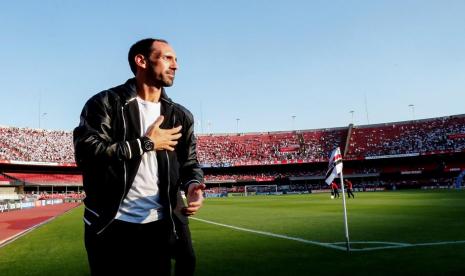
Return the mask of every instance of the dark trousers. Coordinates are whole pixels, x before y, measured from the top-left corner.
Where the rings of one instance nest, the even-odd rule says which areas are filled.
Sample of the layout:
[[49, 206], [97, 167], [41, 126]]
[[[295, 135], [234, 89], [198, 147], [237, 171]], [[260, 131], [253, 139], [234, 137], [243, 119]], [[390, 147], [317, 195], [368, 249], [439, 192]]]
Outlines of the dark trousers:
[[91, 275], [163, 275], [170, 275], [171, 265], [170, 248], [169, 244], [171, 232], [169, 224], [164, 220], [143, 224], [137, 224], [114, 220], [101, 234], [97, 234], [89, 230], [87, 225], [85, 229], [85, 244], [87, 252]]
[[194, 275], [195, 267], [196, 263], [196, 259], [194, 251], [192, 244], [191, 235], [188, 225], [183, 223], [178, 219], [174, 217], [178, 238], [175, 242], [172, 255], [175, 261], [175, 276], [190, 276]]
[[348, 198], [350, 198], [352, 196], [353, 199], [354, 197], [354, 193], [353, 195], [352, 189], [347, 189]]

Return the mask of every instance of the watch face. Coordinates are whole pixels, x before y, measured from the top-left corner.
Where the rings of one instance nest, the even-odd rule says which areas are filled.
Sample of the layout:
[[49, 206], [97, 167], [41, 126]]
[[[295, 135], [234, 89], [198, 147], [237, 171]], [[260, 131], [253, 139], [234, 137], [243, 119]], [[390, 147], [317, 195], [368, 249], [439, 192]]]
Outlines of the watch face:
[[149, 151], [153, 150], [154, 146], [154, 143], [152, 142], [153, 141], [148, 140], [144, 141], [144, 149], [147, 151]]

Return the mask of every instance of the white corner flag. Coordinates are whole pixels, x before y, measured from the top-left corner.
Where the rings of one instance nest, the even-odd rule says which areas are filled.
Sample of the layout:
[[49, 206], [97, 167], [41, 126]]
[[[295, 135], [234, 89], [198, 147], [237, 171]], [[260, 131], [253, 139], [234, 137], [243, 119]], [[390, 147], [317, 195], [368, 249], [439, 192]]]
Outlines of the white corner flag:
[[329, 186], [338, 175], [340, 176], [340, 182], [342, 193], [343, 209], [344, 223], [346, 243], [347, 252], [350, 252], [350, 245], [348, 225], [347, 218], [347, 213], [345, 195], [344, 187], [343, 172], [343, 168], [342, 157], [341, 152], [339, 147], [333, 150], [330, 157], [329, 162], [328, 170], [326, 174], [325, 181]]
[[325, 182], [329, 185], [333, 182], [334, 178], [341, 173], [343, 168], [342, 157], [339, 147], [338, 147], [332, 151], [329, 161], [329, 164], [327, 174], [326, 172]]

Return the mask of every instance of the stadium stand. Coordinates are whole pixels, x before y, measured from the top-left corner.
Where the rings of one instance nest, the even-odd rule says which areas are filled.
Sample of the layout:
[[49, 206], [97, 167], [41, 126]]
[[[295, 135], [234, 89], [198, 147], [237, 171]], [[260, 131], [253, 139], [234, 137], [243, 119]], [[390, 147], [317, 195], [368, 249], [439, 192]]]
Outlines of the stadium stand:
[[10, 161], [29, 162], [43, 162], [63, 164], [70, 163], [74, 163], [74, 153], [72, 142], [72, 133], [63, 131], [54, 131], [34, 129], [9, 127], [0, 127], [0, 160], [6, 162]]
[[[284, 191], [306, 191], [324, 188], [323, 180], [327, 167], [328, 155], [334, 147], [340, 147], [344, 153], [344, 172], [353, 182], [355, 188], [362, 189], [381, 186], [386, 188], [415, 187], [426, 185], [437, 186], [436, 183], [450, 184], [455, 176], [465, 169], [465, 114], [459, 115], [411, 121], [324, 129], [254, 133], [197, 135], [197, 149], [199, 160], [205, 172], [206, 184], [226, 183], [229, 190], [248, 184], [254, 185], [258, 183], [275, 184], [285, 187]], [[17, 188], [13, 190], [26, 192], [35, 191], [32, 187], [44, 189], [48, 186], [57, 187], [82, 187], [82, 179], [75, 165], [71, 132], [9, 127], [0, 127], [0, 175], [0, 183], [5, 191], [24, 183], [25, 190]], [[64, 192], [57, 188], [54, 192]]]
[[82, 175], [60, 174], [56, 174], [34, 173], [6, 173], [5, 175], [10, 177], [11, 179], [15, 179], [21, 181], [30, 185], [44, 185], [65, 186], [69, 186], [78, 185], [82, 183]]
[[379, 125], [363, 126], [353, 128], [346, 159], [359, 159], [375, 157], [407, 154], [418, 155], [423, 155], [454, 152], [460, 152], [465, 150], [465, 115], [455, 116], [437, 118], [418, 121], [413, 121], [394, 123], [388, 123]]
[[2, 184], [6, 184], [6, 185], [10, 184], [11, 178], [10, 178], [7, 176], [3, 174], [0, 174], [0, 183]]
[[[235, 134], [199, 135], [197, 144], [199, 160], [204, 167], [225, 167], [251, 165], [326, 162], [330, 151], [337, 146], [344, 148], [349, 128], [336, 128], [332, 129], [307, 130], [288, 132], [278, 132]], [[350, 139], [345, 159], [361, 159], [379, 156], [387, 156], [407, 154], [433, 154], [465, 151], [465, 115], [459, 115], [415, 121], [410, 121], [375, 125], [357, 126], [351, 128]], [[0, 127], [0, 160], [7, 162], [15, 161], [24, 162], [43, 162], [63, 164], [74, 163], [72, 132], [42, 130], [8, 127]]]
[[199, 135], [197, 144], [200, 163], [205, 167], [229, 167], [234, 166], [257, 165], [283, 164], [292, 163], [306, 163], [326, 161], [328, 157], [328, 153], [335, 147], [343, 147], [345, 143], [345, 139], [347, 132], [346, 128], [314, 130], [292, 132], [280, 132], [254, 133], [235, 135]]

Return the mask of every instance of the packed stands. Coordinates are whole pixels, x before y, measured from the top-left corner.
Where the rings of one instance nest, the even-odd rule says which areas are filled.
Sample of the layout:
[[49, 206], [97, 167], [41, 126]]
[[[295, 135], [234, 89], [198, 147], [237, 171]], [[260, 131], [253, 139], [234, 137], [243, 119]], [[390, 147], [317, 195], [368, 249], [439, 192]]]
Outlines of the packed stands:
[[[228, 167], [261, 165], [326, 162], [330, 151], [337, 146], [345, 149], [346, 139], [350, 137], [345, 158], [356, 160], [399, 155], [425, 155], [465, 151], [465, 115], [459, 115], [422, 120], [328, 129], [306, 130], [287, 132], [277, 132], [233, 134], [198, 135], [197, 148], [199, 160], [203, 167]], [[0, 162], [46, 162], [59, 165], [74, 164], [74, 157], [71, 132], [42, 130], [10, 127], [0, 127]]]
[[[385, 182], [387, 187], [393, 187], [396, 181], [405, 186], [417, 186], [428, 179], [444, 177], [442, 173], [452, 176], [465, 169], [465, 114], [430, 119], [360, 126], [351, 125], [340, 128], [256, 133], [197, 135], [197, 151], [200, 163], [204, 169], [206, 183], [228, 183], [248, 183], [273, 182], [282, 185], [305, 185], [297, 189], [305, 190], [310, 185], [320, 185], [327, 168], [328, 155], [334, 147], [340, 147], [345, 156], [344, 172], [349, 177], [357, 178], [353, 185], [367, 185], [362, 181]], [[77, 170], [56, 173], [67, 166], [75, 167], [71, 132], [9, 127], [0, 127], [0, 166], [15, 165], [20, 166], [27, 165], [52, 166], [57, 168], [54, 173], [19, 172], [17, 167], [14, 172], [2, 171], [0, 182], [4, 190], [24, 183], [26, 193], [35, 187], [41, 190], [47, 186], [62, 187], [54, 191], [69, 191], [67, 187], [82, 187], [82, 178]], [[361, 179], [369, 176], [369, 180]], [[402, 181], [408, 181], [408, 185]]]
[[352, 129], [348, 151], [345, 159], [363, 159], [381, 157], [386, 157], [400, 155], [426, 155], [451, 152], [460, 152], [465, 150], [465, 114], [458, 116], [451, 116], [424, 120], [393, 123], [389, 123], [378, 125], [359, 126]]
[[72, 143], [72, 133], [64, 131], [53, 131], [37, 129], [6, 127], [0, 127], [0, 160], [7, 161], [38, 162], [59, 163], [59, 164], [70, 163], [74, 163], [74, 151]]
[[68, 193], [55, 193], [51, 194], [47, 193], [41, 193], [37, 195], [33, 194], [28, 194], [28, 196], [32, 196], [37, 198], [37, 200], [45, 200], [54, 199], [73, 200], [83, 200], [85, 197], [85, 193], [83, 192], [78, 193], [74, 192], [70, 192]]
[[285, 164], [292, 163], [306, 163], [326, 161], [328, 157], [328, 153], [335, 147], [343, 147], [347, 133], [347, 128], [339, 128], [335, 129], [314, 130], [293, 132], [276, 132], [228, 135], [199, 135], [197, 143], [198, 156], [201, 163], [204, 167], [225, 167], [251, 165]]
[[[202, 135], [197, 135], [197, 151], [200, 163], [204, 170], [207, 196], [220, 196], [245, 195], [245, 186], [264, 185], [273, 185], [281, 194], [330, 192], [324, 180], [327, 169], [328, 155], [334, 147], [340, 147], [344, 155], [344, 178], [352, 180], [354, 192], [405, 189], [448, 189], [453, 186], [456, 178], [465, 168], [465, 115], [460, 115], [421, 120], [360, 126], [351, 125], [340, 128], [275, 132]], [[22, 203], [40, 202], [45, 204], [59, 202], [80, 202], [85, 196], [82, 190], [82, 176], [75, 166], [71, 132], [8, 127], [0, 127], [0, 201], [7, 202], [13, 201]]]

